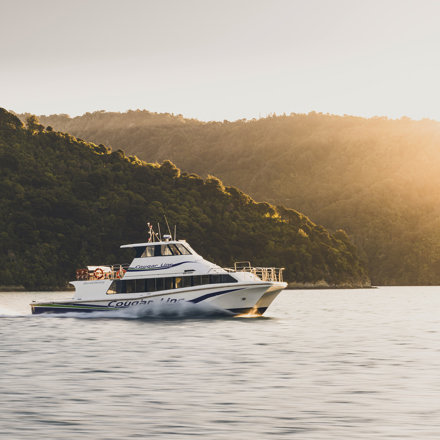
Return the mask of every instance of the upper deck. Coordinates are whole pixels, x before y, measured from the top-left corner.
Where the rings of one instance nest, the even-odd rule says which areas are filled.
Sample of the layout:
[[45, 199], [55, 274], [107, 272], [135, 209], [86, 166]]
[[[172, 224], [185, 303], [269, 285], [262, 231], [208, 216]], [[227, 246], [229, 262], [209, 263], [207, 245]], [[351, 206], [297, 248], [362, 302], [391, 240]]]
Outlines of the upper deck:
[[146, 277], [156, 276], [158, 273], [169, 274], [205, 274], [209, 272], [218, 272], [225, 273], [225, 271], [218, 266], [203, 259], [200, 255], [196, 253], [186, 241], [182, 240], [168, 240], [164, 241], [148, 242], [122, 245], [121, 248], [132, 248], [135, 252], [134, 258], [130, 264], [117, 264], [94, 266], [89, 266], [85, 269], [77, 270], [77, 280], [119, 279], [123, 278]]
[[131, 264], [124, 264], [89, 266], [85, 269], [77, 270], [77, 280], [127, 279], [178, 276], [195, 276], [213, 274], [235, 273], [240, 281], [258, 280], [260, 281], [283, 282], [282, 274], [283, 268], [253, 268], [248, 261], [244, 267], [237, 267], [224, 269], [219, 266], [204, 259], [192, 249], [190, 245], [184, 240], [172, 240], [168, 238], [164, 240], [122, 245], [121, 248], [133, 248], [136, 254]]

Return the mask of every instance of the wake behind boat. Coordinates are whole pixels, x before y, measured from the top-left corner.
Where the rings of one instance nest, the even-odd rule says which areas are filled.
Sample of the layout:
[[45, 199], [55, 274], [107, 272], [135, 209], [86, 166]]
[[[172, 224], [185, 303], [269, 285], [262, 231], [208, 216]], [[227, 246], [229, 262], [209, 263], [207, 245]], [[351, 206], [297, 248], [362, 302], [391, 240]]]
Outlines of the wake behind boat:
[[77, 280], [70, 282], [76, 289], [73, 299], [45, 302], [31, 302], [32, 314], [49, 313], [111, 311], [137, 306], [152, 306], [162, 304], [174, 304], [180, 302], [208, 304], [222, 310], [230, 312], [235, 316], [245, 314], [262, 315], [276, 297], [287, 285], [282, 278], [283, 268], [271, 268], [253, 267], [248, 263], [236, 263], [234, 268], [223, 268], [207, 261], [197, 254], [185, 240], [172, 240], [171, 235], [165, 235], [162, 240], [150, 227], [150, 238], [148, 242], [124, 245], [120, 248], [133, 248], [136, 254], [131, 264], [92, 266], [77, 271]]

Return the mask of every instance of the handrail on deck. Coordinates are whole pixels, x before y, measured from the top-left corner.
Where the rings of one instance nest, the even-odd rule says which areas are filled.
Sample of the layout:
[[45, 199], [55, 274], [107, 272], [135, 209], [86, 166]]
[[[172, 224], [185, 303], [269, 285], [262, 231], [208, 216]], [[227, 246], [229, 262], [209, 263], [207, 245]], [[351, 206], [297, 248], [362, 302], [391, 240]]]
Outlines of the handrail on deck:
[[[115, 265], [110, 265], [90, 266], [86, 269], [80, 269], [76, 271], [77, 280], [109, 280], [122, 279], [127, 271], [129, 264], [117, 264]], [[252, 274], [262, 280], [262, 281], [283, 282], [283, 273], [284, 268], [264, 267], [253, 267], [249, 264], [238, 268], [238, 264], [245, 262], [235, 263], [234, 268], [224, 268], [226, 271], [238, 273], [243, 272]]]
[[249, 266], [245, 267], [237, 268], [237, 264], [235, 264], [234, 268], [224, 268], [229, 272], [235, 272], [239, 273], [240, 272], [251, 273], [259, 278], [263, 281], [283, 282], [283, 275], [282, 273], [285, 268], [263, 267], [255, 267]]
[[91, 266], [86, 269], [78, 269], [76, 272], [76, 276], [77, 280], [106, 280], [111, 279], [111, 280], [123, 278], [130, 264], [125, 263], [123, 264]]

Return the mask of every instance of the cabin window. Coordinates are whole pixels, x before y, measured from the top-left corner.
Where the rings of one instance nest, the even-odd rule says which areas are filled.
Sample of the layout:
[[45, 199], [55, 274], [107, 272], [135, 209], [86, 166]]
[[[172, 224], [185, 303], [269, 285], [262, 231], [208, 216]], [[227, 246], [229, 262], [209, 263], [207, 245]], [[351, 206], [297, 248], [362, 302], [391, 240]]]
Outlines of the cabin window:
[[143, 247], [138, 247], [134, 248], [136, 252], [136, 258], [154, 257], [163, 256], [189, 255], [193, 254], [186, 248], [186, 247], [179, 243], [177, 244], [173, 244], [151, 245]]
[[125, 290], [125, 285], [122, 284], [122, 280], [114, 280], [109, 288], [107, 292], [107, 294], [115, 294], [126, 293], [124, 289], [123, 291], [123, 286]]
[[153, 257], [154, 255], [154, 246], [147, 246], [144, 250], [141, 256], [142, 258], [147, 257]]
[[146, 280], [144, 279], [139, 279], [135, 281], [137, 282], [136, 283], [135, 292], [146, 292]]
[[179, 244], [169, 244], [168, 246], [173, 255], [189, 255], [191, 254], [183, 245]]
[[126, 293], [136, 293], [136, 280], [127, 280], [125, 281], [126, 285]]
[[169, 244], [168, 247], [168, 248], [172, 255], [181, 255], [181, 254], [177, 247], [173, 244]]
[[234, 278], [234, 277], [229, 274], [225, 274], [221, 275], [221, 282], [224, 283], [231, 283], [238, 282], [238, 280]]
[[209, 284], [233, 283], [238, 281], [229, 274], [223, 274], [219, 275], [186, 276], [180, 277], [155, 278], [131, 280], [114, 280], [108, 290], [106, 294], [115, 294], [136, 293], [151, 292], [181, 288]]
[[157, 278], [156, 281], [156, 291], [159, 291], [164, 290], [164, 282], [163, 278]]
[[187, 276], [182, 278], [182, 287], [191, 287], [192, 283], [192, 278], [191, 276]]
[[147, 279], [146, 281], [145, 279], [146, 287], [146, 292], [152, 292], [156, 291], [155, 283], [155, 279]]
[[161, 245], [161, 255], [164, 256], [170, 256], [174, 255], [174, 254], [169, 245]]
[[164, 278], [164, 286], [165, 290], [169, 290], [174, 288], [174, 277], [167, 277], [169, 278]]
[[179, 251], [181, 255], [191, 255], [191, 253], [184, 245], [180, 244], [176, 244], [173, 246], [176, 246]]
[[145, 247], [135, 247], [136, 254], [135, 258], [140, 258], [144, 256], [143, 254], [145, 253]]
[[117, 293], [116, 289], [117, 283], [117, 281], [113, 281], [107, 292], [107, 294], [115, 294]]

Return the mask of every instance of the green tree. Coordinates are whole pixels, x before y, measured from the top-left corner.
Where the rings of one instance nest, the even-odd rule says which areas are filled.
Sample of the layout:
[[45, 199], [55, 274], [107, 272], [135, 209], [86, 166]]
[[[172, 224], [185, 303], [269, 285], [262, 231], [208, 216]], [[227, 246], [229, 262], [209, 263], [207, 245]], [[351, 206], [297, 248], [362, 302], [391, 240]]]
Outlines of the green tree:
[[36, 132], [40, 132], [44, 131], [44, 127], [40, 122], [37, 116], [35, 115], [30, 115], [26, 120], [26, 124], [29, 131], [33, 132], [38, 131]]
[[180, 170], [169, 160], [164, 160], [161, 165], [160, 168], [163, 173], [167, 176], [172, 178], [176, 178], [180, 176]]

